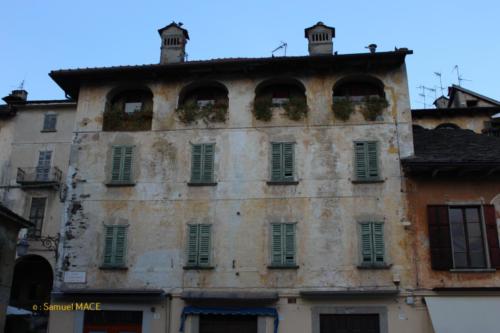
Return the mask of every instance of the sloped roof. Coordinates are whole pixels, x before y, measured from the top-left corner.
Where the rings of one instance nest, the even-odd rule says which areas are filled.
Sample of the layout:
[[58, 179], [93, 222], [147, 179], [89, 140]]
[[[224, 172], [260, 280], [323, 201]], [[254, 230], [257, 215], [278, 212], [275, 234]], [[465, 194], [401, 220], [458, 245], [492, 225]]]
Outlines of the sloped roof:
[[188, 31], [180, 26], [183, 24], [180, 24], [173, 22], [158, 30], [158, 33], [161, 35], [162, 32], [167, 29], [171, 27], [175, 27], [181, 30], [186, 39], [189, 39]]
[[315, 28], [319, 26], [323, 27], [332, 31], [332, 37], [335, 37], [335, 28], [333, 27], [328, 26], [323, 23], [324, 22], [319, 21], [314, 25], [305, 29], [304, 30], [305, 38], [307, 38], [310, 30]]
[[415, 156], [404, 160], [411, 163], [418, 162], [443, 163], [497, 163], [500, 167], [500, 138], [476, 133], [471, 130], [459, 129], [425, 129], [419, 126], [414, 126], [413, 131]]
[[500, 107], [500, 101], [498, 101], [489, 97], [480, 94], [470, 90], [454, 84], [449, 88], [448, 94], [449, 96], [448, 108], [452, 105], [456, 91], [461, 91], [467, 94], [474, 96], [479, 99], [481, 99], [488, 102]]

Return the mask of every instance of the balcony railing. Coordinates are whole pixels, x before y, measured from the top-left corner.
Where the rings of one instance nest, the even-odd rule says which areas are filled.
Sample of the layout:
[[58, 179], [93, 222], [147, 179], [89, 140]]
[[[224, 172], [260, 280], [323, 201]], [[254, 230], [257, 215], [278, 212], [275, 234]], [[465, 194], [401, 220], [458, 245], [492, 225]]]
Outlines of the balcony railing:
[[59, 168], [55, 167], [24, 167], [17, 169], [17, 173], [16, 182], [23, 187], [35, 187], [40, 188], [44, 187], [57, 189], [61, 181], [62, 176], [62, 172]]

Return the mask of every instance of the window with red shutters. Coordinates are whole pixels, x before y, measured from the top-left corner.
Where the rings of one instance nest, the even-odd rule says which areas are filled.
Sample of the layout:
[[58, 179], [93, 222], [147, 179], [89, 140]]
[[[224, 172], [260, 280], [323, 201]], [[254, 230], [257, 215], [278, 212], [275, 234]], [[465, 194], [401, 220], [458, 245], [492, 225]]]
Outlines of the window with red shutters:
[[497, 225], [496, 220], [496, 213], [494, 205], [484, 205], [483, 208], [487, 241], [490, 259], [490, 264], [492, 268], [500, 268], [500, 249], [498, 233]]
[[448, 205], [428, 205], [429, 238], [431, 257], [431, 268], [437, 270], [448, 270], [453, 268], [453, 264], [451, 247], [450, 226], [448, 216]]

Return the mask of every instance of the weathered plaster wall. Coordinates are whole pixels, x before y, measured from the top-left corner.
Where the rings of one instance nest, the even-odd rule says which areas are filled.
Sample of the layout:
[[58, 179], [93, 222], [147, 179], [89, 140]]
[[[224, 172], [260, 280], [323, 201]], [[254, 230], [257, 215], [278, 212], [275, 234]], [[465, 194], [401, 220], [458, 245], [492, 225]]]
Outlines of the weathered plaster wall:
[[477, 133], [481, 133], [484, 128], [484, 123], [492, 120], [489, 116], [482, 114], [471, 116], [456, 116], [450, 117], [430, 118], [413, 118], [413, 125], [419, 125], [427, 129], [435, 129], [438, 125], [450, 123], [458, 126], [463, 129], [468, 129], [473, 131]]
[[497, 212], [497, 223], [500, 232], [500, 188], [500, 180], [462, 180], [458, 183], [454, 180], [448, 181], [439, 179], [421, 180], [408, 180], [408, 192], [409, 212], [413, 241], [412, 248], [416, 250], [412, 256], [415, 261], [415, 268], [418, 279], [418, 288], [431, 289], [437, 287], [500, 287], [500, 272], [484, 273], [457, 273], [432, 270], [430, 262], [430, 254], [428, 232], [427, 205], [434, 204], [446, 204], [450, 202], [464, 202], [494, 204]]
[[[162, 288], [168, 290], [183, 288], [228, 288], [292, 290], [314, 288], [392, 287], [394, 275], [400, 277], [402, 286], [412, 285], [412, 276], [405, 230], [401, 224], [406, 215], [405, 201], [401, 192], [400, 157], [412, 155], [411, 124], [406, 74], [404, 67], [390, 72], [372, 74], [384, 81], [390, 106], [385, 112], [383, 121], [366, 122], [357, 114], [347, 123], [334, 119], [331, 110], [331, 90], [337, 80], [349, 73], [299, 78], [305, 86], [310, 113], [306, 120], [294, 122], [280, 116], [278, 109], [270, 123], [255, 121], [250, 110], [255, 88], [264, 78], [244, 79], [220, 78], [229, 91], [229, 118], [225, 124], [202, 124], [186, 126], [177, 121], [174, 111], [179, 91], [189, 82], [149, 82], [154, 98], [153, 131], [120, 133], [116, 132], [101, 132], [103, 112], [107, 93], [118, 84], [84, 87], [80, 92], [70, 164], [76, 171], [72, 178], [65, 245], [65, 269], [87, 272], [87, 284], [67, 287], [112, 288], [118, 285], [122, 288]], [[356, 268], [359, 260], [357, 222], [368, 217], [383, 220], [385, 224], [388, 260], [392, 267], [386, 270], [360, 270]], [[266, 268], [269, 262], [269, 223], [278, 221], [297, 222], [297, 260], [300, 267], [295, 270], [274, 270]], [[213, 271], [184, 270], [187, 223], [210, 222], [213, 226]], [[295, 141], [297, 186], [272, 186], [265, 184], [269, 177], [269, 143], [274, 140]], [[376, 140], [380, 142], [380, 169], [384, 182], [372, 184], [353, 184], [353, 140]], [[129, 224], [127, 263], [128, 271], [101, 270], [104, 224]], [[218, 183], [216, 187], [189, 187], [191, 143], [216, 142], [215, 178]], [[111, 144], [134, 144], [136, 148], [135, 187], [107, 187]]]
[[[47, 201], [42, 229], [42, 236], [56, 236], [60, 229], [61, 221], [61, 216], [64, 206], [60, 199], [60, 194], [59, 190], [39, 189], [21, 189], [16, 182], [17, 168], [22, 167], [34, 168], [38, 162], [39, 152], [43, 150], [52, 150], [51, 166], [60, 168], [63, 174], [62, 179], [66, 178], [66, 172], [68, 168], [69, 155], [74, 124], [75, 106], [52, 106], [43, 105], [39, 107], [30, 106], [20, 109], [12, 120], [11, 129], [12, 139], [10, 143], [10, 153], [7, 166], [2, 174], [4, 189], [4, 195], [5, 205], [18, 214], [29, 219], [31, 199], [35, 197], [46, 197]], [[55, 256], [53, 251], [48, 251], [38, 242], [31, 242], [29, 252], [43, 256], [55, 267]], [[42, 132], [44, 119], [44, 115], [49, 112], [58, 114], [56, 132]]]

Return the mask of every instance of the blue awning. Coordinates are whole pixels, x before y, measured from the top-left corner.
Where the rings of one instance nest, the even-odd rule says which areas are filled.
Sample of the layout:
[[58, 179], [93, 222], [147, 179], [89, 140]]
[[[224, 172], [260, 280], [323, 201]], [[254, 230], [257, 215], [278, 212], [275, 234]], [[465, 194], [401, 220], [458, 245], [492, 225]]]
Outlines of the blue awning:
[[259, 307], [232, 308], [216, 307], [204, 307], [186, 306], [183, 310], [181, 317], [180, 332], [184, 332], [184, 327], [185, 321], [188, 315], [237, 315], [260, 316], [268, 316], [274, 318], [274, 333], [278, 333], [278, 327], [279, 321], [278, 314], [277, 310], [273, 308]]

